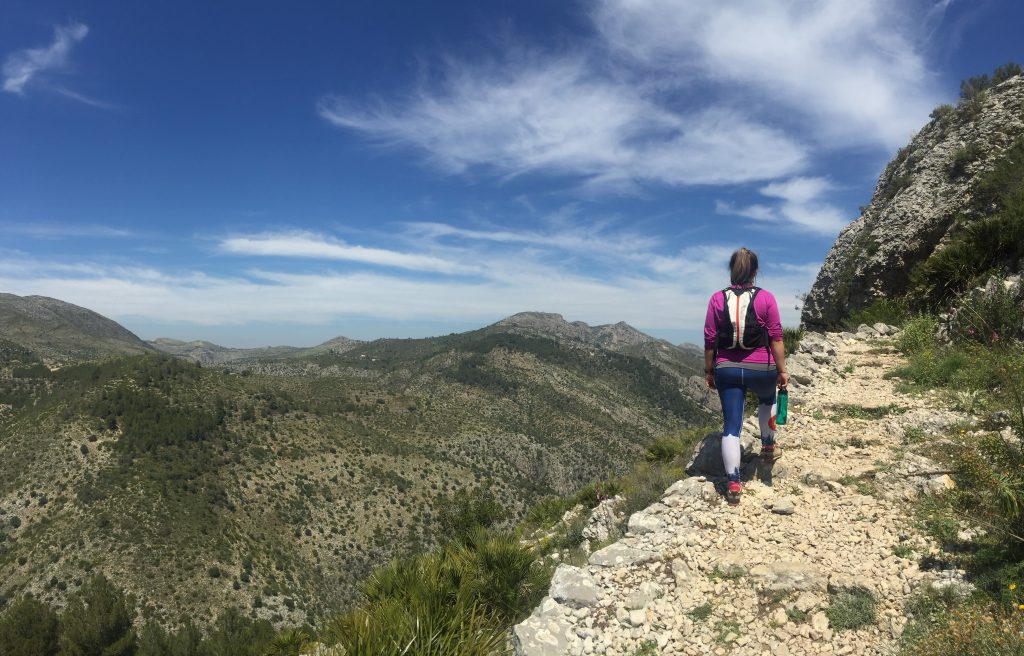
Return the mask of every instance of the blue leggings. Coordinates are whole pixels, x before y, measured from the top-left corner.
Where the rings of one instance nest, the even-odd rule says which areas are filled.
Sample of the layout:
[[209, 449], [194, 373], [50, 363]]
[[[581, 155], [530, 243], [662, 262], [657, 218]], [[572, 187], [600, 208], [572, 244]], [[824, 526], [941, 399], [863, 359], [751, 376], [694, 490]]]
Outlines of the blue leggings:
[[715, 368], [715, 382], [721, 402], [724, 418], [723, 435], [739, 436], [743, 420], [745, 392], [748, 388], [757, 395], [759, 406], [771, 406], [776, 400], [777, 368], [754, 370], [732, 367]]

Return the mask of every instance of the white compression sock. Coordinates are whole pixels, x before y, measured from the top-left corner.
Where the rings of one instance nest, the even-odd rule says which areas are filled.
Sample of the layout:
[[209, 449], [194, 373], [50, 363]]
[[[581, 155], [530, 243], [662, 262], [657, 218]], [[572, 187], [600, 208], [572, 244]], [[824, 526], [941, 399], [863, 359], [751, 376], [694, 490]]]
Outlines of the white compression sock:
[[775, 432], [771, 426], [771, 422], [773, 405], [764, 405], [758, 404], [758, 417], [762, 442], [765, 445], [774, 443]]
[[722, 448], [722, 455], [725, 467], [725, 473], [729, 476], [736, 476], [738, 481], [739, 471], [741, 463], [741, 452], [740, 437], [733, 435], [724, 435], [721, 442]]

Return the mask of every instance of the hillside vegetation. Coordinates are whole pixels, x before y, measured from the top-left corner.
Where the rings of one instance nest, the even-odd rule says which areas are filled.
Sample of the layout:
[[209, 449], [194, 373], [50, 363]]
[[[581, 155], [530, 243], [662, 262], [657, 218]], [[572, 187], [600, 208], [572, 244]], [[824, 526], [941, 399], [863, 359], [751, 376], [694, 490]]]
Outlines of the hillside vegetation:
[[654, 437], [705, 421], [706, 411], [679, 394], [679, 382], [700, 368], [699, 360], [680, 354], [658, 361], [570, 341], [496, 328], [423, 340], [382, 340], [339, 351], [211, 368], [152, 353], [49, 368], [32, 350], [6, 340], [0, 348], [0, 595], [11, 602], [30, 593], [37, 601], [62, 605], [99, 573], [134, 599], [140, 616], [172, 629], [187, 619], [206, 627], [224, 608], [237, 608], [247, 618], [298, 627], [353, 605], [362, 579], [392, 558], [420, 552], [444, 542], [443, 510], [468, 490], [486, 491], [508, 524], [541, 498], [569, 493], [587, 483], [624, 473]]

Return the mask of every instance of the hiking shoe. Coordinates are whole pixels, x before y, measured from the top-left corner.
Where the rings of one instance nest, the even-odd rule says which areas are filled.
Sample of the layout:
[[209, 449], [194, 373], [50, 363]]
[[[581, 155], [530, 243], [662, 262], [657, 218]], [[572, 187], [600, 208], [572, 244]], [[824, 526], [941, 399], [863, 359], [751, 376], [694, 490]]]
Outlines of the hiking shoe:
[[726, 498], [729, 505], [738, 505], [742, 492], [742, 487], [739, 482], [729, 481], [728, 484]]
[[762, 445], [760, 455], [761, 460], [765, 462], [773, 462], [782, 457], [782, 449], [777, 443], [769, 445]]

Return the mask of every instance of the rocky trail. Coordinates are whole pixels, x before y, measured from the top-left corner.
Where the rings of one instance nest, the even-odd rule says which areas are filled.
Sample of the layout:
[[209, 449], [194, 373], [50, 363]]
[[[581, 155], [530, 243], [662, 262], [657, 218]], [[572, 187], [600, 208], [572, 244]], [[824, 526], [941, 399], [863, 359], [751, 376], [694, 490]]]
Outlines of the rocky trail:
[[[784, 456], [771, 466], [759, 461], [756, 421], [748, 418], [743, 430], [745, 487], [741, 504], [731, 508], [722, 499], [718, 436], [709, 436], [697, 451], [688, 471], [692, 476], [671, 486], [659, 501], [631, 517], [624, 538], [591, 554], [586, 566], [559, 565], [543, 603], [512, 634], [518, 656], [698, 654], [736, 655], [891, 654], [905, 625], [905, 600], [920, 586], [964, 585], [955, 572], [926, 572], [918, 568], [920, 557], [938, 548], [916, 529], [910, 499], [940, 491], [954, 482], [935, 464], [913, 450], [967, 417], [942, 409], [934, 397], [902, 395], [883, 375], [902, 363], [891, 347], [893, 328], [879, 324], [851, 333], [808, 334], [788, 364], [793, 375], [790, 422], [778, 432]], [[832, 625], [829, 609], [846, 589], [864, 587], [878, 599], [875, 622], [854, 630]]]

